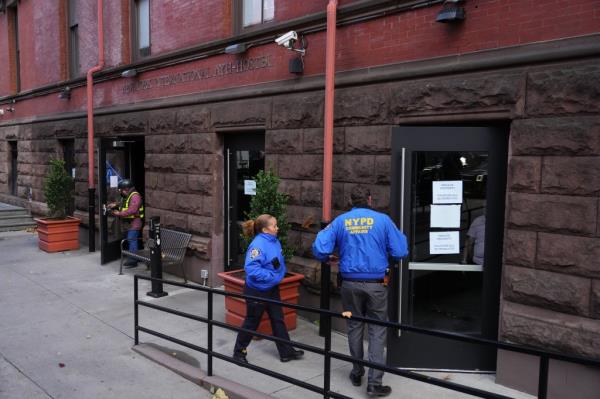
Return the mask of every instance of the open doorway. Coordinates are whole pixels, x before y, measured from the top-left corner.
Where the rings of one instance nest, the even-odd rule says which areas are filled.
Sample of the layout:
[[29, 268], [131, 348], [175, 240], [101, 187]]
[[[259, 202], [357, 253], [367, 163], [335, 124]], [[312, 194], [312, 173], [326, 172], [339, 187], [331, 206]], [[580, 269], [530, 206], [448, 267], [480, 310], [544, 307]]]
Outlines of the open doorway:
[[251, 132], [240, 134], [229, 134], [225, 136], [225, 171], [224, 175], [225, 181], [224, 187], [225, 209], [225, 266], [226, 272], [243, 266], [243, 249], [241, 245], [241, 225], [250, 209], [250, 201], [255, 192], [254, 178], [259, 171], [264, 170], [265, 163], [264, 138], [264, 132]]
[[145, 174], [144, 163], [145, 149], [143, 137], [115, 137], [102, 139], [99, 148], [99, 180], [100, 214], [101, 260], [102, 264], [118, 259], [120, 255], [120, 242], [124, 237], [125, 232], [120, 219], [106, 212], [106, 205], [112, 202], [120, 203], [121, 199], [117, 187], [120, 180], [125, 179], [132, 180], [137, 191], [145, 198]]

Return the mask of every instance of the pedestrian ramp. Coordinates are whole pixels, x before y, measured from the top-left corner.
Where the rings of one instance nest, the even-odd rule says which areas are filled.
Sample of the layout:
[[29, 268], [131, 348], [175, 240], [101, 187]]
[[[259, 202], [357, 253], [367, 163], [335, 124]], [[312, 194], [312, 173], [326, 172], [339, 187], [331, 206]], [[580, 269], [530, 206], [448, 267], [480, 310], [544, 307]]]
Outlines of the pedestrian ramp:
[[25, 230], [30, 228], [34, 228], [36, 224], [30, 213], [27, 209], [12, 205], [3, 203], [0, 202], [0, 232], [9, 231]]

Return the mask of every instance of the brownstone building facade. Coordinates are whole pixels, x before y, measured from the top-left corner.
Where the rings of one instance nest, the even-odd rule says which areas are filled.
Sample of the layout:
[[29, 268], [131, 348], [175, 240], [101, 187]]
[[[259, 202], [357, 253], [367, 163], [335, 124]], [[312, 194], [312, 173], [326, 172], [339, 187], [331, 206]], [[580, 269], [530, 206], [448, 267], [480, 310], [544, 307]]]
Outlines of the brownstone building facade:
[[[334, 118], [333, 207], [336, 215], [346, 210], [348, 195], [357, 183], [370, 186], [377, 209], [390, 213], [409, 236], [412, 252], [394, 286], [394, 318], [409, 324], [485, 336], [595, 358], [600, 358], [600, 142], [600, 4], [597, 0], [549, 1], [464, 1], [465, 19], [444, 24], [435, 22], [443, 1], [346, 1], [339, 1], [336, 56], [337, 65]], [[216, 273], [236, 265], [237, 225], [248, 198], [242, 187], [255, 169], [272, 168], [282, 179], [281, 190], [289, 195], [290, 240], [297, 252], [289, 267], [306, 275], [304, 301], [313, 303], [320, 279], [319, 266], [309, 253], [322, 212], [323, 126], [326, 1], [258, 0], [258, 11], [244, 13], [244, 0], [105, 2], [104, 9], [105, 67], [94, 75], [95, 174], [98, 193], [96, 204], [100, 229], [110, 229], [101, 216], [102, 202], [112, 195], [108, 169], [115, 168], [120, 177], [133, 177], [144, 195], [147, 216], [160, 216], [163, 225], [193, 233], [185, 268], [197, 280], [202, 269], [209, 270], [211, 284], [218, 284]], [[70, 155], [76, 183], [75, 215], [88, 225], [88, 174], [85, 72], [98, 62], [97, 1], [48, 1], [0, 1], [0, 41], [0, 201], [26, 206], [39, 215], [46, 211], [41, 189], [48, 160]], [[598, 392], [598, 370], [555, 363], [551, 371], [551, 397], [591, 397]], [[436, 203], [431, 184], [441, 181], [463, 181], [459, 227], [435, 227], [430, 211]], [[452, 273], [435, 263], [457, 265], [470, 221], [485, 212], [488, 221], [485, 263]], [[501, 352], [493, 361], [500, 382], [535, 392], [535, 378], [520, 378], [535, 369], [538, 361]], [[290, 74], [288, 62], [298, 55], [274, 43], [275, 38], [292, 29], [303, 39], [294, 44], [306, 47], [302, 74]], [[461, 248], [447, 252], [432, 248], [437, 233], [455, 233]], [[459, 305], [442, 309], [447, 316], [435, 316], [431, 306], [455, 301]], [[245, 44], [244, 53], [230, 54], [224, 50], [234, 44]], [[407, 344], [394, 336], [387, 352]], [[463, 288], [454, 292], [440, 286], [444, 280]], [[434, 359], [431, 364], [405, 364], [417, 368], [436, 368]], [[476, 297], [483, 308], [466, 310]], [[454, 171], [448, 163], [461, 161]], [[466, 368], [450, 364], [438, 368]]]

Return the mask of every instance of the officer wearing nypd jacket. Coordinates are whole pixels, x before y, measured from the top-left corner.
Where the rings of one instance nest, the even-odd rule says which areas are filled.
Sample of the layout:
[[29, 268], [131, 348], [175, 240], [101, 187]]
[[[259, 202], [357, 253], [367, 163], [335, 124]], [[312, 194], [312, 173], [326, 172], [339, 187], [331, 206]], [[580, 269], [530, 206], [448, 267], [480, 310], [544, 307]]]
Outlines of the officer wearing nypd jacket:
[[[344, 311], [349, 311], [355, 316], [370, 318], [387, 321], [387, 286], [383, 284], [388, 264], [388, 255], [397, 260], [408, 254], [406, 237], [397, 228], [389, 216], [371, 209], [371, 200], [370, 191], [365, 186], [356, 186], [351, 194], [352, 209], [336, 218], [323, 230], [318, 233], [312, 248], [314, 256], [325, 263], [336, 247], [340, 256], [339, 268], [342, 279], [341, 294]], [[384, 352], [387, 328], [368, 323], [369, 348], [368, 361], [385, 364]], [[349, 319], [347, 323], [349, 346], [351, 356], [363, 360], [363, 341], [364, 323]], [[370, 369], [368, 374], [367, 395], [385, 397], [391, 393], [391, 387], [382, 385], [383, 370]], [[360, 386], [365, 372], [362, 365], [354, 364], [349, 377], [354, 386]]]
[[[247, 221], [244, 225], [244, 233], [248, 236], [255, 236], [248, 248], [246, 255], [244, 268], [246, 275], [244, 294], [248, 295], [281, 301], [278, 285], [285, 276], [286, 268], [281, 245], [277, 237], [278, 229], [276, 217], [266, 214], [262, 214], [254, 220]], [[275, 304], [246, 300], [247, 315], [243, 323], [242, 328], [255, 331], [258, 327], [264, 311], [266, 310], [269, 316], [274, 336], [289, 341], [289, 336], [285, 325], [282, 307]], [[252, 334], [240, 331], [236, 340], [233, 357], [240, 362], [247, 363], [247, 347], [251, 341]], [[301, 350], [296, 350], [289, 344], [276, 342], [281, 362], [285, 362], [301, 358], [305, 352]]]

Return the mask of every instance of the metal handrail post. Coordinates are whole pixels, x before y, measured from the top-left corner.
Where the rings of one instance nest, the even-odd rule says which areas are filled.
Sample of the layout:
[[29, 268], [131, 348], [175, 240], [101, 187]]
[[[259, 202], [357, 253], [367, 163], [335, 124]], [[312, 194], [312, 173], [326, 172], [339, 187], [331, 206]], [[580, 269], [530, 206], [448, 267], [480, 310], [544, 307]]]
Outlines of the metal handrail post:
[[538, 396], [537, 394], [538, 399], [546, 399], [547, 395], [548, 376], [549, 368], [549, 357], [543, 354], [540, 358], [539, 374], [538, 385]]
[[134, 339], [135, 345], [139, 345], [139, 334], [138, 329], [139, 325], [138, 312], [139, 311], [138, 304], [138, 276], [134, 274]]
[[325, 352], [324, 357], [324, 399], [330, 399], [331, 379], [331, 375], [330, 377], [331, 369], [331, 350], [332, 330], [331, 315], [325, 315], [324, 320], [324, 329], [325, 333], [324, 348]]
[[208, 307], [207, 311], [208, 325], [208, 355], [207, 372], [208, 376], [213, 376], [212, 364], [213, 362], [213, 354], [212, 356], [213, 350], [213, 295], [212, 291], [208, 291]]

